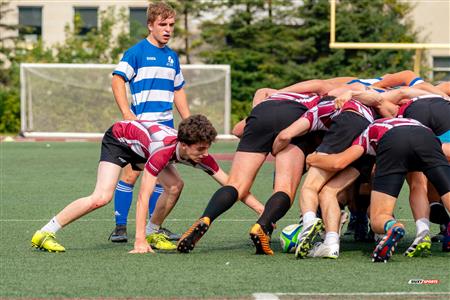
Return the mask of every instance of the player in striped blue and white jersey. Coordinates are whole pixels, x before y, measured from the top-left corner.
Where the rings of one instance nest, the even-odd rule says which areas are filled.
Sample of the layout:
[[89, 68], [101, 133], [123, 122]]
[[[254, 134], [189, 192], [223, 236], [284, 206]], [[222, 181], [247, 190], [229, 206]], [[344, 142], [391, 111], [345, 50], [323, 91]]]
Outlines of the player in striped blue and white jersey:
[[[163, 3], [149, 4], [147, 12], [147, 20], [149, 35], [144, 39], [126, 51], [118, 65], [113, 72], [112, 87], [115, 99], [122, 114], [124, 120], [148, 120], [174, 128], [173, 115], [173, 107], [174, 103], [182, 119], [187, 118], [190, 114], [184, 90], [184, 80], [177, 54], [167, 46], [174, 29], [176, 13], [171, 7]], [[132, 170], [128, 165], [124, 170], [116, 189], [114, 202], [115, 206], [116, 227], [110, 237], [112, 242], [127, 242], [126, 228], [128, 212], [131, 205], [133, 187], [140, 173]], [[158, 220], [157, 211], [148, 225], [148, 234], [158, 232], [168, 234], [173, 240], [178, 237], [167, 231], [162, 232]], [[155, 208], [157, 199], [163, 192], [162, 186], [157, 185], [155, 191], [150, 200], [150, 215]], [[126, 84], [128, 82], [132, 97], [130, 108], [128, 102], [126, 90]]]

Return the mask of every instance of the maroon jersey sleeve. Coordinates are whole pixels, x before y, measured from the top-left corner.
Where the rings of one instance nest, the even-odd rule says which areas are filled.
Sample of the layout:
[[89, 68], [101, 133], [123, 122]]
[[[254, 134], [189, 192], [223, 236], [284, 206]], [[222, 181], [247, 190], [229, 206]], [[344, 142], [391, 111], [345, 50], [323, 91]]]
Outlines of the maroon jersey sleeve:
[[213, 175], [218, 172], [219, 168], [219, 166], [217, 162], [212, 155], [207, 155], [209, 156], [204, 157], [200, 163], [195, 166], [197, 168], [199, 168], [205, 171], [207, 174], [212, 175]]
[[145, 168], [154, 176], [158, 176], [159, 173], [166, 167], [170, 160], [175, 150], [175, 145], [169, 145], [171, 146], [164, 147], [155, 151], [155, 152], [151, 154], [145, 165]]

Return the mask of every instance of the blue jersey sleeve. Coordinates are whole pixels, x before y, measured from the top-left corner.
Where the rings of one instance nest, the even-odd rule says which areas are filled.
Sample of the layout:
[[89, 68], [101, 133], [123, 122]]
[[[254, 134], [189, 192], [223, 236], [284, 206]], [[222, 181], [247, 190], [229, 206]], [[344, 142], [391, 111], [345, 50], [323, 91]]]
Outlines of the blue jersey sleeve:
[[121, 60], [116, 68], [113, 72], [112, 74], [121, 76], [126, 82], [128, 82], [133, 79], [136, 75], [136, 71], [138, 68], [137, 62], [137, 58], [134, 51], [133, 52], [131, 48], [124, 53], [124, 54]]

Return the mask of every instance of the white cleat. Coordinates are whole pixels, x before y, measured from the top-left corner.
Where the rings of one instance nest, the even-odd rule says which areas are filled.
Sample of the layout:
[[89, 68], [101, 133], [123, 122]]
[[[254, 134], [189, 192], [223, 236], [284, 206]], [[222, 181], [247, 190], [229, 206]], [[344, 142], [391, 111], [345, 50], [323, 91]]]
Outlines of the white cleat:
[[313, 248], [308, 254], [308, 257], [319, 257], [333, 259], [337, 259], [339, 256], [339, 248], [340, 248], [338, 243], [329, 245], [327, 245], [324, 243], [316, 243]]

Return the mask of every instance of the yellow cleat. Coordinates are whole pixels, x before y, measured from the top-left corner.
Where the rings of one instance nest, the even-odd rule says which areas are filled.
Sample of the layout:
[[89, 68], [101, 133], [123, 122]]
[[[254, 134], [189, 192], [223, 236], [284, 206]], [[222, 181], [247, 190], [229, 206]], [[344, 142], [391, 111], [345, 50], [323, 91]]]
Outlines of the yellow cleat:
[[151, 245], [152, 248], [160, 250], [174, 250], [176, 249], [176, 245], [169, 241], [167, 236], [163, 234], [159, 233], [152, 233], [146, 237], [147, 242]]
[[431, 253], [431, 239], [429, 235], [429, 231], [427, 230], [415, 239], [411, 245], [406, 251], [404, 255], [408, 257], [425, 257], [430, 255]]
[[260, 224], [256, 223], [252, 227], [250, 231], [250, 237], [254, 244], [256, 248], [256, 254], [274, 255], [274, 251], [270, 248], [270, 236], [264, 232]]
[[65, 248], [56, 241], [54, 233], [40, 231], [36, 231], [31, 240], [32, 247], [50, 252], [65, 252]]

